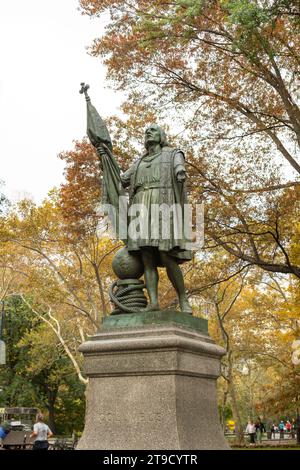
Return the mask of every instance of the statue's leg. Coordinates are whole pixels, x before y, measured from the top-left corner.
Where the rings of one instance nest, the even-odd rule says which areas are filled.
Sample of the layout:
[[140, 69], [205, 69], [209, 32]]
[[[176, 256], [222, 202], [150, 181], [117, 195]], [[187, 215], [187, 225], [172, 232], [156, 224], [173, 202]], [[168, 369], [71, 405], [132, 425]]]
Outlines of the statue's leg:
[[154, 254], [152, 250], [147, 248], [145, 249], [141, 249], [141, 253], [144, 266], [144, 277], [147, 290], [150, 299], [150, 303], [145, 310], [150, 311], [159, 310], [158, 297], [158, 273]]
[[192, 314], [192, 309], [189, 303], [188, 299], [186, 295], [183, 275], [181, 270], [175, 258], [169, 255], [165, 252], [160, 252], [160, 255], [162, 262], [166, 268], [167, 274], [171, 282], [177, 293], [181, 310], [184, 313]]

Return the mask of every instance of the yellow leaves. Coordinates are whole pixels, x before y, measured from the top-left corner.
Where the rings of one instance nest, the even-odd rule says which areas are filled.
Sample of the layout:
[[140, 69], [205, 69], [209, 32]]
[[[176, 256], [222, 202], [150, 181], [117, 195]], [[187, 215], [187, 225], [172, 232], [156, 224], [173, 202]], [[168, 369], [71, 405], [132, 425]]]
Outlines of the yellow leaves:
[[[0, 270], [0, 295], [5, 296], [12, 292], [26, 296], [30, 299], [30, 303], [36, 311], [48, 318], [49, 311], [64, 324], [73, 324], [74, 336], [80, 339], [80, 328], [88, 333], [92, 332], [96, 328], [105, 309], [109, 310], [108, 288], [109, 280], [113, 276], [111, 268], [111, 259], [117, 243], [107, 237], [98, 238], [97, 233], [92, 232], [79, 238], [68, 236], [69, 228], [64, 218], [64, 214], [57, 193], [53, 192], [41, 205], [37, 206], [28, 201], [23, 201], [10, 212], [5, 221], [5, 234], [9, 236], [4, 243], [0, 244], [0, 252], [2, 256]], [[72, 349], [76, 349], [79, 343], [72, 345]], [[99, 294], [102, 288], [103, 297]]]
[[291, 257], [294, 263], [299, 265], [300, 263], [300, 223], [296, 221], [294, 226], [292, 239], [291, 246]]

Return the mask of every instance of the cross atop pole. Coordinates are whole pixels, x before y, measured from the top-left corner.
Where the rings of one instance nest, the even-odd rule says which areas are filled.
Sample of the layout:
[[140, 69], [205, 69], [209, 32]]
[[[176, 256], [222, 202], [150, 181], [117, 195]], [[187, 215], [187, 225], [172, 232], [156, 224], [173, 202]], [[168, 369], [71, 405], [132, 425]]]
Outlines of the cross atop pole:
[[84, 83], [83, 81], [81, 84], [81, 88], [79, 92], [80, 94], [84, 94], [85, 96], [86, 101], [90, 101], [90, 98], [87, 92], [87, 91], [90, 87], [89, 85]]

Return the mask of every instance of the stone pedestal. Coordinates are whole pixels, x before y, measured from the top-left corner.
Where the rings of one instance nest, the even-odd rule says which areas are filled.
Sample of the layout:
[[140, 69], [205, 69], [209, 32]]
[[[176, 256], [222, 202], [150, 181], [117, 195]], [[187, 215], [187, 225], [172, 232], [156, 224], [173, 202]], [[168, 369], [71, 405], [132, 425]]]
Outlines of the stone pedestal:
[[216, 397], [216, 380], [220, 374], [220, 360], [225, 351], [216, 345], [208, 335], [205, 320], [169, 311], [150, 314], [121, 315], [105, 319], [99, 333], [81, 346], [80, 350], [84, 356], [84, 369], [89, 381], [87, 392], [87, 406], [85, 428], [77, 449], [104, 449], [108, 450], [139, 449], [191, 450], [202, 449], [229, 449], [219, 422]]

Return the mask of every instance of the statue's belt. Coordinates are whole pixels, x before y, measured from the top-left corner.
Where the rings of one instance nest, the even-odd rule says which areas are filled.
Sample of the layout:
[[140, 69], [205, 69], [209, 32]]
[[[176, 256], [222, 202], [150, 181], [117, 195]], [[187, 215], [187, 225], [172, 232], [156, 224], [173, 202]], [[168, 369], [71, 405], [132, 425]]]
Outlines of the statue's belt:
[[[140, 185], [136, 187], [134, 192], [136, 193], [142, 191], [148, 190], [150, 189], [161, 188], [161, 182], [153, 182], [151, 183], [147, 183]], [[171, 189], [171, 187], [163, 187], [163, 189]]]

